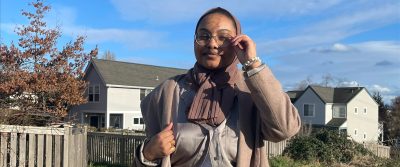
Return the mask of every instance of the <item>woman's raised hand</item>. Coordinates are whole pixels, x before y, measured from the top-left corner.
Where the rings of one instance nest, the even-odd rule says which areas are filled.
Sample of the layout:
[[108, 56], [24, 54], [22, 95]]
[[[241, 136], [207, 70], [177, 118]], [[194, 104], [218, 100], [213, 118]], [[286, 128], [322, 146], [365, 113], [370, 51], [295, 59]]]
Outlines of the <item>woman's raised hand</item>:
[[[235, 52], [241, 64], [243, 64], [247, 61], [257, 56], [256, 49], [256, 45], [254, 41], [248, 36], [243, 34], [240, 34], [232, 39], [231, 42], [235, 50]], [[257, 67], [261, 65], [261, 61], [260, 63], [259, 61], [253, 64], [252, 64], [251, 68]]]
[[144, 145], [143, 154], [145, 159], [151, 161], [162, 158], [171, 154], [175, 151], [175, 141], [173, 133], [173, 124], [172, 122], [166, 126], [163, 130], [154, 136]]

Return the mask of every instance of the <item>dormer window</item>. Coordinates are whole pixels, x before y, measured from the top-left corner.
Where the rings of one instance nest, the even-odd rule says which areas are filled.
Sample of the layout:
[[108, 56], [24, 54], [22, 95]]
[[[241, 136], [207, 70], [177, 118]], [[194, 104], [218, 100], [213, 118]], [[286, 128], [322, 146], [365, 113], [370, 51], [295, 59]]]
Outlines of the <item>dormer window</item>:
[[340, 106], [336, 107], [333, 107], [333, 118], [346, 118], [346, 110], [345, 106]]
[[91, 102], [99, 102], [100, 90], [99, 91], [100, 87], [99, 85], [91, 85], [93, 86], [89, 86], [88, 91], [88, 101]]

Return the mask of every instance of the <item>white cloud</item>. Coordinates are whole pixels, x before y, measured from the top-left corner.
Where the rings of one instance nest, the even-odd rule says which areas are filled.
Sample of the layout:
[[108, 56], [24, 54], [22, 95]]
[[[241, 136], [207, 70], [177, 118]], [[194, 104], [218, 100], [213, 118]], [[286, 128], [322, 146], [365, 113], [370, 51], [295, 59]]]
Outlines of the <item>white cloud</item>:
[[297, 16], [305, 15], [326, 9], [339, 3], [342, 0], [319, 1], [321, 0], [300, 0], [292, 1], [289, 3], [285, 1], [265, 0], [257, 0], [249, 2], [240, 0], [218, 1], [190, 0], [183, 1], [179, 0], [155, 0], [151, 1], [145, 0], [112, 0], [111, 2], [119, 12], [122, 18], [132, 21], [145, 21], [154, 24], [167, 24], [184, 22], [189, 21], [196, 21], [201, 14], [210, 8], [219, 6], [228, 9], [240, 17], [253, 18], [272, 18], [290, 16]]
[[[396, 85], [400, 85], [400, 42], [394, 41], [368, 41], [370, 42], [365, 42], [350, 44], [341, 44], [349, 48], [353, 48], [349, 51], [341, 52], [321, 52], [309, 51], [314, 49], [307, 49], [280, 56], [269, 57], [269, 59], [273, 59], [274, 64], [270, 65], [275, 74], [281, 81], [287, 85], [294, 84], [305, 79], [311, 75], [318, 79], [322, 76], [328, 73], [342, 81], [341, 85], [348, 86], [362, 86], [371, 85], [369, 89], [379, 90], [391, 95], [396, 93], [400, 96], [400, 88], [396, 88]], [[390, 60], [391, 66], [376, 66], [376, 63], [384, 60]], [[325, 48], [332, 48], [332, 44], [331, 46]], [[317, 83], [321, 81], [313, 81]], [[269, 62], [267, 57], [266, 62]]]
[[361, 85], [356, 81], [344, 81], [340, 83], [339, 82], [340, 87], [358, 87]]
[[93, 28], [89, 28], [74, 26], [68, 26], [63, 29], [64, 34], [71, 36], [79, 35], [83, 35], [87, 37], [87, 42], [94, 44], [104, 43], [108, 42], [112, 42], [122, 44], [126, 46], [131, 49], [138, 49], [155, 48], [164, 46], [162, 41], [166, 33], [143, 30], [125, 29], [107, 28], [103, 29]]
[[339, 43], [337, 43], [333, 44], [330, 48], [314, 48], [309, 51], [314, 52], [329, 53], [334, 52], [342, 52], [355, 51], [354, 48], [351, 47], [347, 45]]
[[0, 28], [1, 32], [5, 33], [10, 34], [14, 33], [14, 31], [18, 26], [19, 25], [8, 23], [0, 23]]
[[346, 51], [350, 50], [350, 48], [343, 44], [337, 43], [335, 43], [332, 48], [333, 51]]
[[[369, 5], [361, 5], [357, 8], [350, 9], [342, 14], [331, 17], [325, 16], [325, 18], [320, 19], [316, 22], [308, 24], [306, 26], [295, 29], [289, 37], [266, 41], [267, 40], [259, 41], [258, 46], [263, 54], [270, 54], [276, 52], [291, 51], [307, 47], [312, 47], [320, 45], [325, 45], [331, 43], [335, 43], [350, 36], [371, 30], [400, 21], [400, 15], [399, 11], [400, 3], [382, 3], [372, 7]], [[335, 49], [340, 49], [341, 45], [337, 45]]]
[[390, 92], [391, 90], [388, 88], [380, 85], [374, 84], [376, 85], [373, 85], [370, 87], [369, 88], [370, 91], [373, 92], [378, 92], [383, 93], [385, 94]]

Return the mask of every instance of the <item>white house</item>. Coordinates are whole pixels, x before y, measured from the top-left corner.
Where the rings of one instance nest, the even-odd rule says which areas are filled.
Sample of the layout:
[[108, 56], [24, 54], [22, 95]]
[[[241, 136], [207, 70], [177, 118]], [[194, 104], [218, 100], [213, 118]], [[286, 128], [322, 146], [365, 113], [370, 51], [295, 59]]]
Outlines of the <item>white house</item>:
[[287, 92], [296, 108], [297, 108], [303, 123], [310, 123], [314, 126], [320, 126], [336, 128], [341, 132], [347, 133], [351, 138], [358, 142], [377, 142], [379, 137], [378, 122], [378, 105], [369, 93], [365, 87], [340, 87], [336, 88], [316, 86], [309, 86], [303, 91], [291, 91]]
[[88, 99], [88, 103], [73, 107], [68, 115], [81, 123], [85, 123], [98, 128], [107, 128], [111, 127], [121, 129], [131, 129], [142, 130], [144, 126], [140, 108], [140, 102], [149, 92], [166, 79], [176, 75], [186, 73], [188, 70], [172, 68], [132, 63], [98, 59], [93, 59], [86, 68], [84, 80], [88, 81], [89, 85], [85, 94]]

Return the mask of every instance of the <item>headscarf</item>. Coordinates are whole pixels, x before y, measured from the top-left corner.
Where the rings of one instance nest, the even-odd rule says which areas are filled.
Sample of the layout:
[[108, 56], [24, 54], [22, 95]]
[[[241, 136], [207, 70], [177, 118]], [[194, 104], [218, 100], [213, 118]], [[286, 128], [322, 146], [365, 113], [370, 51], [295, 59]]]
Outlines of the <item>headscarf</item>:
[[[217, 126], [223, 122], [229, 114], [234, 103], [235, 93], [234, 85], [239, 76], [237, 65], [239, 61], [235, 55], [224, 55], [227, 56], [235, 56], [235, 58], [231, 64], [226, 67], [216, 70], [207, 69], [196, 62], [193, 68], [188, 71], [187, 76], [193, 88], [197, 91], [187, 115], [189, 121], [200, 123], [206, 123], [212, 126]], [[229, 12], [225, 9], [219, 7], [211, 9], [201, 16], [196, 26], [196, 30], [204, 17], [210, 14], [217, 13], [222, 13], [230, 16], [236, 27], [236, 35], [241, 34], [241, 27], [239, 21]]]

